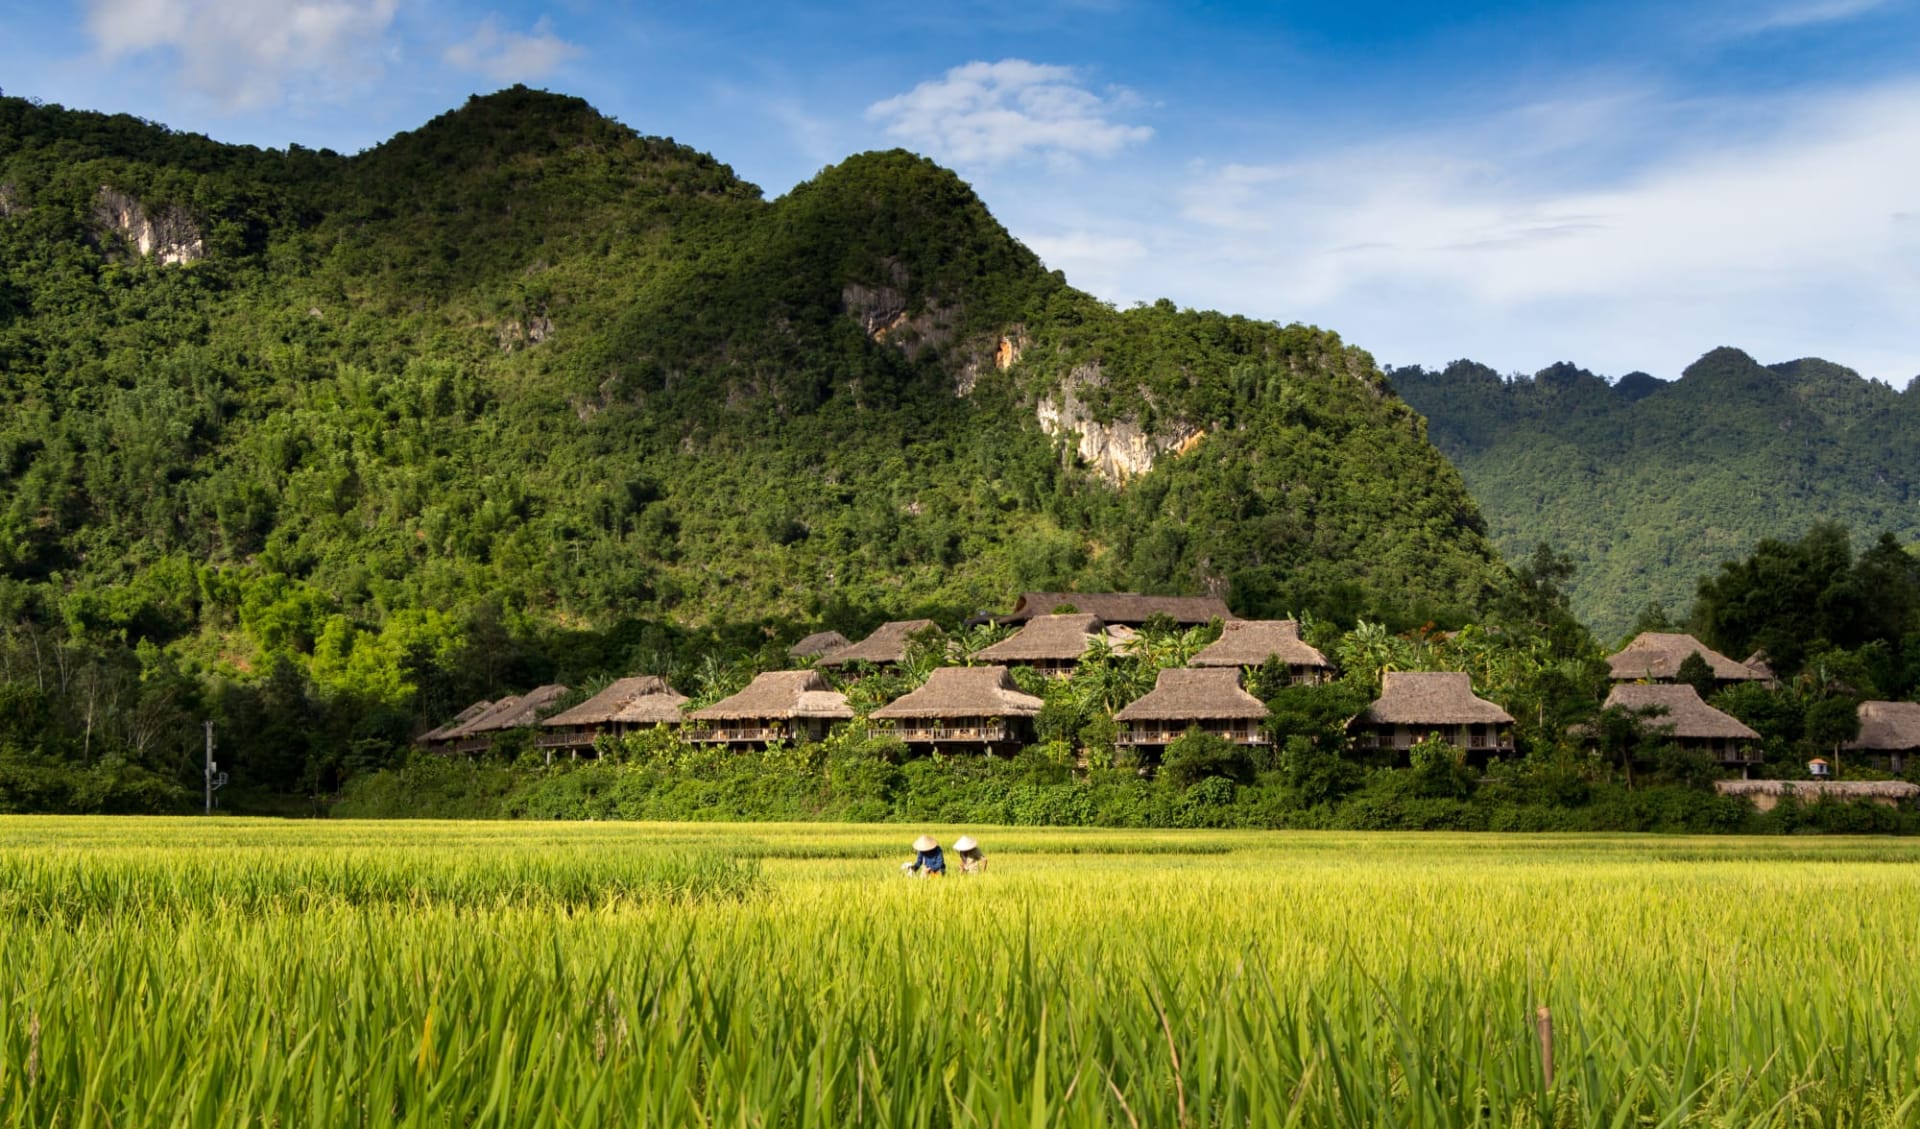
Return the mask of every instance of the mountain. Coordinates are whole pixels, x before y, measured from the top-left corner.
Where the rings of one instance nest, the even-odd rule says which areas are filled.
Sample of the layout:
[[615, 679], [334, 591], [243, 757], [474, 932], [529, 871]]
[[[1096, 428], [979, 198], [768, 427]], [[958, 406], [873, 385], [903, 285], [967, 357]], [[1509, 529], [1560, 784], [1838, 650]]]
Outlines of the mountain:
[[173, 648], [239, 678], [290, 658], [326, 689], [352, 687], [400, 706], [414, 689], [399, 657], [498, 622], [519, 634], [603, 632], [634, 620], [786, 632], [805, 622], [857, 628], [889, 616], [1004, 607], [1018, 589], [1109, 588], [1224, 594], [1239, 613], [1454, 614], [1479, 604], [1504, 574], [1471, 497], [1368, 355], [1324, 331], [1154, 305], [1118, 311], [1075, 289], [1012, 238], [954, 174], [902, 151], [856, 155], [772, 201], [712, 157], [609, 121], [578, 100], [517, 88], [484, 97], [360, 155], [228, 146], [145, 122], [0, 98], [0, 613], [56, 619], [73, 635]]
[[1669, 383], [1636, 372], [1614, 383], [1565, 363], [1527, 377], [1503, 378], [1486, 367], [1463, 360], [1438, 371], [1404, 367], [1390, 372], [1393, 387], [1429, 420], [1429, 435], [1464, 475], [1503, 551], [1515, 556], [1546, 540], [1571, 557], [1577, 568], [1572, 587], [1574, 610], [1604, 637], [1623, 633], [1650, 602], [1684, 614], [1699, 581], [1724, 561], [1747, 555], [1762, 538], [1796, 539], [1817, 521], [1841, 521], [1863, 545], [1885, 530], [1908, 542], [1920, 536], [1920, 392], [1896, 390], [1827, 361], [1812, 358], [1765, 366], [1737, 349], [1717, 348]]

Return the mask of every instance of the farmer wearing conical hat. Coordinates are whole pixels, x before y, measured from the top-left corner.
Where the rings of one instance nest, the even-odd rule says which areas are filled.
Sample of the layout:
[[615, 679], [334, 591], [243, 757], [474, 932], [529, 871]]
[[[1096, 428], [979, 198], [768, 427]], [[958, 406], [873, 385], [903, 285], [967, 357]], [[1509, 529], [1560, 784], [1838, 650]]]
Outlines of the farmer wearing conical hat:
[[976, 840], [971, 835], [964, 835], [954, 842], [953, 847], [959, 859], [961, 872], [965, 874], [982, 873], [986, 868], [987, 861], [983, 851]]
[[944, 855], [936, 840], [924, 834], [913, 842], [912, 846], [917, 855], [914, 859], [902, 865], [902, 870], [907, 873], [923, 877], [944, 877], [946, 870]]

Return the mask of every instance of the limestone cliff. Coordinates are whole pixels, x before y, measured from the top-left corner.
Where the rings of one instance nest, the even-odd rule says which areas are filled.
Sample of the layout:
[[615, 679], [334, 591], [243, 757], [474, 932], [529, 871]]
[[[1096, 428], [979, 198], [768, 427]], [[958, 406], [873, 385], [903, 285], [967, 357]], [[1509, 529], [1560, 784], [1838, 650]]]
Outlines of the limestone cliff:
[[1102, 384], [1104, 379], [1097, 362], [1075, 367], [1057, 391], [1038, 400], [1035, 413], [1040, 426], [1048, 435], [1074, 443], [1075, 449], [1086, 465], [1108, 483], [1118, 486], [1151, 470], [1158, 457], [1169, 452], [1183, 453], [1196, 445], [1205, 432], [1180, 420], [1152, 433], [1133, 419], [1117, 418], [1105, 424], [1099, 421], [1079, 395], [1080, 390]]
[[103, 185], [96, 200], [93, 217], [98, 225], [113, 232], [142, 257], [151, 258], [163, 265], [187, 265], [203, 259], [206, 253], [203, 234], [191, 216], [176, 204], [151, 214], [142, 202], [129, 194]]

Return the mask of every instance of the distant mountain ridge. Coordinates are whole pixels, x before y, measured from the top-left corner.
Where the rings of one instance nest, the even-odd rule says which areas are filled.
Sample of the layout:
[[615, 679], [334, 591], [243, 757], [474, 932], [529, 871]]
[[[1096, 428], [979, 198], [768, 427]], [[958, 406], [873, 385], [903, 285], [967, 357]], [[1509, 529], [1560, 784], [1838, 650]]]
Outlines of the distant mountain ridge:
[[1763, 537], [1797, 537], [1816, 521], [1841, 520], [1862, 544], [1886, 530], [1909, 542], [1920, 535], [1920, 390], [1900, 391], [1815, 357], [1765, 366], [1735, 348], [1708, 352], [1671, 383], [1636, 372], [1613, 383], [1571, 364], [1554, 365], [1530, 377], [1504, 378], [1485, 366], [1462, 360], [1439, 370], [1396, 368], [1389, 375], [1395, 389], [1429, 420], [1429, 435], [1466, 478], [1502, 551], [1514, 558], [1544, 539], [1572, 555], [1579, 570], [1573, 582], [1574, 610], [1605, 637], [1621, 633], [1650, 601], [1684, 613], [1698, 580], [1727, 559], [1743, 556]]
[[627, 619], [709, 624], [821, 622], [855, 629], [890, 616], [997, 609], [1023, 588], [1223, 594], [1242, 615], [1384, 606], [1411, 616], [1476, 606], [1505, 575], [1470, 496], [1368, 356], [1329, 332], [1155, 305], [1120, 312], [1072, 288], [1004, 230], [959, 177], [903, 151], [854, 156], [771, 202], [712, 157], [609, 121], [578, 100], [518, 88], [487, 96], [358, 156], [226, 146], [140, 121], [0, 100], [0, 586], [60, 609], [75, 631], [193, 647], [244, 671], [280, 654], [399, 699], [405, 684], [380, 682], [403, 647], [435, 645], [489, 601], [525, 630], [594, 631]]

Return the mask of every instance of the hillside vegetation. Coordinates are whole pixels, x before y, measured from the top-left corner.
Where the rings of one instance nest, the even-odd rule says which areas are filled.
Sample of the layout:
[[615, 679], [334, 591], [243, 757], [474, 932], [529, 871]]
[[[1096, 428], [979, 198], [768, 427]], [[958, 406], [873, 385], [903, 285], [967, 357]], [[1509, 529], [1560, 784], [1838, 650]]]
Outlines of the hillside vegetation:
[[308, 792], [390, 759], [410, 734], [465, 702], [557, 677], [577, 684], [688, 654], [746, 655], [823, 624], [853, 632], [889, 617], [1003, 608], [1020, 588], [1221, 592], [1243, 616], [1313, 611], [1348, 623], [1363, 610], [1403, 624], [1458, 619], [1486, 601], [1505, 575], [1466, 489], [1367, 355], [1323, 331], [1153, 305], [1119, 312], [1074, 289], [1006, 233], [959, 178], [902, 151], [854, 156], [772, 202], [709, 156], [606, 120], [581, 101], [516, 88], [483, 98], [359, 156], [230, 147], [147, 123], [0, 98], [0, 690], [10, 703], [0, 749], [15, 795], [36, 794], [56, 765], [86, 765], [99, 792], [82, 806], [142, 805], [194, 773], [200, 716], [222, 722], [228, 761], [260, 788]]
[[1553, 366], [1529, 378], [1503, 378], [1484, 366], [1461, 360], [1439, 371], [1403, 367], [1390, 373], [1394, 388], [1429, 419], [1430, 436], [1466, 478], [1499, 546], [1516, 558], [1544, 540], [1567, 554], [1577, 568], [1570, 588], [1576, 613], [1608, 639], [1619, 636], [1650, 603], [1679, 615], [1688, 607], [1700, 579], [1769, 538], [1796, 539], [1819, 521], [1850, 526], [1863, 548], [1884, 531], [1909, 544], [1920, 536], [1920, 392], [1901, 393], [1827, 361], [1808, 359], [1767, 366], [1732, 348], [1709, 352], [1670, 384], [1636, 373], [1613, 383], [1570, 365]]

